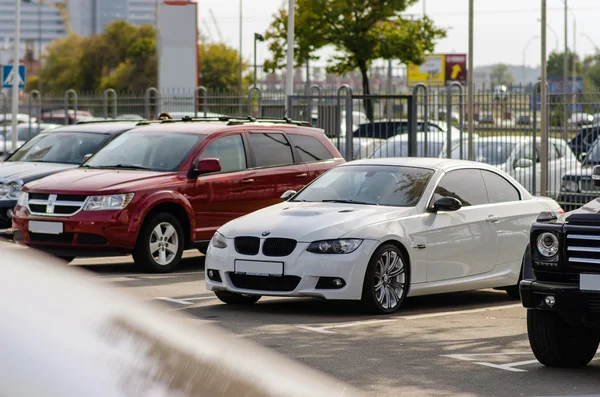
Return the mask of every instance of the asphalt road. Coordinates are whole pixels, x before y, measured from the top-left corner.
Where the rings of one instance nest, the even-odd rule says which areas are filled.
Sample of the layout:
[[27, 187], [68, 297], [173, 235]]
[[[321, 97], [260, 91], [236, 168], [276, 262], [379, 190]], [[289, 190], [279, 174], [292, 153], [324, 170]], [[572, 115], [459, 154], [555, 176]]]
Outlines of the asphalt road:
[[517, 301], [511, 300], [504, 292], [488, 290], [407, 299], [401, 312], [388, 316], [367, 316], [360, 313], [355, 305], [311, 299], [262, 298], [255, 306], [238, 307], [222, 304], [204, 286], [203, 257], [187, 252], [183, 267], [174, 274], [154, 275], [136, 273], [130, 258], [112, 258], [74, 261], [71, 265], [91, 271], [93, 275], [138, 298], [158, 305], [163, 310], [179, 312], [192, 325], [205, 321], [211, 321], [233, 335], [246, 338], [326, 373], [377, 396], [569, 396], [600, 395], [600, 355], [588, 368], [571, 370], [545, 368], [535, 360], [527, 340], [524, 310]]

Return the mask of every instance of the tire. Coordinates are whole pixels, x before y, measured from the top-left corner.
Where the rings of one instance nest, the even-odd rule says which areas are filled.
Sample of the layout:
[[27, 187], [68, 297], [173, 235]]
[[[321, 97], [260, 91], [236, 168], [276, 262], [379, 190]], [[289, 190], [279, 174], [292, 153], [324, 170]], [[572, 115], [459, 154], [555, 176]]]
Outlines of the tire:
[[505, 290], [509, 297], [510, 297], [513, 299], [521, 301], [519, 300], [521, 299], [520, 296], [519, 286], [518, 284], [515, 286], [507, 287]]
[[409, 268], [408, 263], [404, 255], [399, 248], [392, 244], [384, 244], [377, 249], [370, 260], [367, 268], [363, 285], [361, 304], [364, 311], [376, 314], [387, 314], [395, 312], [401, 307], [409, 288]]
[[572, 368], [585, 366], [592, 360], [598, 349], [600, 338], [597, 330], [571, 326], [555, 312], [528, 309], [527, 320], [528, 334], [531, 347], [536, 358], [541, 364], [551, 367], [565, 367]]
[[218, 299], [227, 304], [238, 305], [251, 305], [257, 302], [261, 299], [261, 295], [249, 295], [233, 293], [226, 291], [214, 291]]
[[155, 273], [165, 273], [172, 272], [180, 263], [185, 243], [183, 230], [177, 218], [169, 213], [159, 213], [152, 216], [145, 221], [142, 228], [136, 246], [132, 255], [136, 265], [147, 271]]
[[67, 262], [68, 263], [72, 262], [75, 258], [76, 257], [68, 256], [55, 256], [58, 258]]

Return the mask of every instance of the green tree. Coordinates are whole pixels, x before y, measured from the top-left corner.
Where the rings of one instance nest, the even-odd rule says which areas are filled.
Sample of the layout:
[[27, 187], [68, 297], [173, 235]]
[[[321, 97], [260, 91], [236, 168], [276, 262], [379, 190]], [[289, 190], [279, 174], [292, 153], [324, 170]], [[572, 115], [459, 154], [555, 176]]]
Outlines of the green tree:
[[[564, 52], [559, 53], [553, 52], [548, 56], [547, 67], [547, 76], [563, 76], [563, 68]], [[567, 59], [568, 61], [568, 75], [571, 76], [573, 68], [573, 57], [575, 57], [576, 63], [576, 71], [578, 75], [581, 75], [583, 69], [582, 64], [578, 56], [574, 53], [569, 50]]]
[[[210, 91], [226, 91], [237, 92], [239, 89], [239, 52], [233, 48], [223, 43], [206, 43], [199, 46], [199, 73], [200, 85], [205, 87]], [[248, 76], [244, 76], [242, 83], [244, 91], [249, 86], [250, 82]], [[248, 67], [248, 63], [243, 59], [242, 67], [243, 73], [247, 71]]]
[[[435, 42], [445, 36], [446, 31], [434, 25], [431, 19], [425, 17], [418, 19], [409, 19], [399, 14], [408, 7], [414, 4], [419, 0], [297, 0], [295, 7], [295, 30], [294, 56], [297, 65], [302, 65], [309, 59], [316, 59], [315, 51], [330, 45], [336, 50], [336, 54], [328, 63], [328, 71], [343, 74], [359, 68], [362, 78], [363, 94], [370, 94], [369, 76], [368, 71], [373, 61], [379, 59], [395, 59], [404, 62], [422, 63], [424, 53], [433, 51]], [[287, 41], [287, 10], [281, 9], [273, 16], [273, 20], [265, 35], [273, 58], [265, 63], [265, 69], [273, 71], [284, 66]], [[373, 120], [372, 101], [364, 101], [368, 119]]]
[[499, 85], [509, 85], [515, 82], [515, 79], [512, 73], [506, 64], [497, 64], [491, 69], [489, 76], [491, 82], [494, 86]]

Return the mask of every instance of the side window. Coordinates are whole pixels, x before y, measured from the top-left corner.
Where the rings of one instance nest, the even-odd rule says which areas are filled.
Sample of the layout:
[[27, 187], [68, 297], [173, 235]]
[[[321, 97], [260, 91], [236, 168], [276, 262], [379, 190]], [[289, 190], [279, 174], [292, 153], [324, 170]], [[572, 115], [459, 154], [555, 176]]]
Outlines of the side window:
[[243, 170], [247, 168], [246, 157], [243, 141], [241, 135], [231, 135], [219, 139], [209, 144], [209, 145], [203, 152], [200, 157], [203, 158], [218, 158], [221, 164], [221, 172], [233, 172]]
[[[551, 161], [558, 159], [560, 156], [558, 151], [554, 143], [550, 142], [548, 144], [548, 160]], [[541, 150], [541, 144], [537, 144], [538, 159], [537, 160], [538, 164], [540, 162]]]
[[498, 203], [514, 201], [520, 201], [520, 193], [512, 184], [502, 177], [495, 173], [485, 170], [481, 170], [488, 195], [489, 201], [491, 203]]
[[302, 162], [313, 162], [331, 159], [334, 157], [321, 142], [317, 138], [306, 135], [301, 135], [291, 134], [287, 136], [296, 149]]
[[452, 197], [457, 199], [461, 202], [463, 206], [468, 206], [488, 204], [488, 200], [486, 188], [480, 171], [475, 169], [460, 170], [452, 171], [443, 176], [434, 192], [434, 201], [444, 197]]
[[248, 137], [252, 147], [256, 161], [256, 167], [265, 167], [292, 164], [294, 163], [291, 146], [282, 133], [250, 133]]

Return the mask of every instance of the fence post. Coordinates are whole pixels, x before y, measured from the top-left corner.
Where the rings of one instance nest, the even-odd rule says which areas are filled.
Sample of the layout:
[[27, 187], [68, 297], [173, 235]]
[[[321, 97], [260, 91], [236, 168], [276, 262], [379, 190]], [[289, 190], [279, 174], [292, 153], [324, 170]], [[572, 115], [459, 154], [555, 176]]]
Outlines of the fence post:
[[261, 112], [261, 108], [262, 90], [256, 86], [253, 86], [249, 88], [248, 93], [248, 115], [252, 117], [252, 93], [255, 91], [259, 92], [258, 93], [258, 113], [260, 116]]
[[200, 86], [195, 88], [194, 93], [194, 113], [195, 117], [198, 117], [198, 105], [199, 93], [202, 93], [201, 96], [203, 99], [203, 111], [205, 119], [207, 116], [207, 91], [206, 87], [202, 86]]
[[427, 108], [428, 100], [428, 89], [426, 85], [422, 83], [417, 83], [413, 89], [412, 95], [413, 97], [412, 110], [408, 114], [409, 127], [408, 132], [408, 157], [416, 157], [417, 153], [417, 125], [418, 111], [417, 96], [419, 89], [422, 89], [424, 94], [423, 96], [425, 101], [424, 106], [424, 143], [423, 141], [425, 158], [428, 154], [427, 120], [428, 106]]
[[146, 120], [150, 120], [151, 118], [151, 114], [150, 103], [151, 93], [152, 93], [156, 94], [154, 95], [155, 99], [160, 97], [159, 91], [154, 87], [149, 87], [145, 92], [145, 113]]
[[[463, 90], [463, 86], [457, 82], [453, 82], [447, 86], [446, 90], [447, 98], [446, 121], [448, 129], [447, 134], [447, 140], [446, 155], [449, 160], [452, 155], [452, 131], [453, 127], [452, 122], [452, 88], [457, 86], [459, 95], [462, 99]], [[463, 133], [461, 129], [459, 132], [459, 147], [460, 159], [463, 159], [463, 141], [462, 143]]]
[[38, 110], [36, 119], [38, 127], [38, 134], [40, 129], [41, 117], [41, 93], [37, 90], [32, 90], [28, 95], [28, 110], [30, 117], [28, 123], [28, 135], [27, 140], [32, 139], [32, 130], [31, 115], [33, 114], [32, 109], [32, 101], [34, 97], [37, 97], [38, 103]]
[[[312, 118], [312, 102], [313, 96], [312, 94], [313, 90], [316, 90], [318, 94], [318, 108], [317, 112], [318, 112], [322, 102], [323, 92], [323, 91], [321, 87], [317, 85], [312, 85], [308, 90], [308, 112], [309, 122], [311, 122]], [[318, 113], [318, 119], [320, 115]]]
[[3, 138], [6, 149], [6, 142], [7, 124], [8, 104], [8, 98], [5, 92], [0, 92], [1, 98], [3, 99], [2, 104], [3, 102], [2, 110], [3, 108], [3, 123], [2, 121], [3, 127]]
[[[341, 116], [340, 104], [340, 100], [342, 91], [345, 91], [345, 99], [346, 123], [345, 146], [346, 156], [346, 160], [351, 161], [353, 160], [354, 150], [353, 145], [352, 114], [352, 101], [353, 95], [351, 87], [348, 85], [342, 85], [337, 91], [337, 106], [338, 110], [337, 114]], [[341, 124], [341, 120], [336, 116], [336, 132], [340, 128]], [[340, 133], [338, 133], [338, 148], [339, 146], [339, 141]]]
[[73, 110], [74, 110], [74, 114], [73, 123], [76, 123], [77, 119], [78, 101], [78, 96], [76, 91], [72, 89], [70, 89], [65, 92], [64, 98], [65, 114], [65, 125], [69, 125], [69, 99], [71, 95], [72, 95], [74, 103]]
[[117, 94], [115, 90], [111, 88], [110, 88], [106, 90], [105, 89], [103, 96], [104, 113], [104, 117], [108, 119], [108, 102], [109, 94], [113, 94], [113, 117], [116, 118], [117, 116]]

